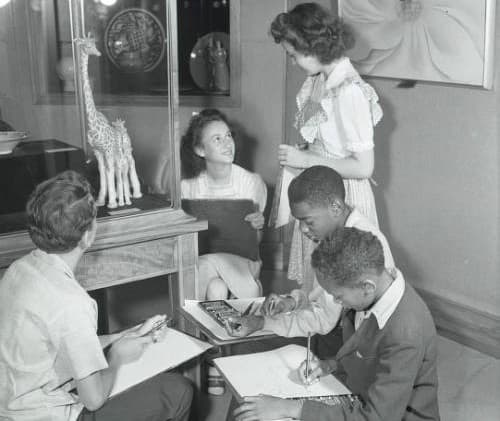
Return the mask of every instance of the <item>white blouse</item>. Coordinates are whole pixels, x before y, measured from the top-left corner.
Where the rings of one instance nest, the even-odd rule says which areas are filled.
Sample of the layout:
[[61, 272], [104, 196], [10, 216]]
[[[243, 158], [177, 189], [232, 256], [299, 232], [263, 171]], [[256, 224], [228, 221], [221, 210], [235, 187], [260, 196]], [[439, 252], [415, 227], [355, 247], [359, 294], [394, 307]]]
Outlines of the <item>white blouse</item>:
[[194, 178], [181, 180], [181, 197], [187, 199], [222, 199], [226, 198], [233, 199], [249, 199], [258, 205], [259, 212], [263, 212], [267, 201], [267, 188], [260, 175], [251, 172], [235, 164], [232, 164], [230, 183], [224, 185], [212, 184], [209, 179], [205, 170], [199, 176]]
[[352, 153], [370, 150], [374, 147], [373, 138], [373, 128], [382, 117], [382, 111], [378, 103], [378, 96], [372, 87], [363, 81], [347, 57], [340, 60], [326, 80], [322, 73], [308, 77], [296, 97], [298, 109], [296, 120], [296, 125], [305, 141], [309, 143], [319, 142], [327, 155], [340, 159], [350, 156]]

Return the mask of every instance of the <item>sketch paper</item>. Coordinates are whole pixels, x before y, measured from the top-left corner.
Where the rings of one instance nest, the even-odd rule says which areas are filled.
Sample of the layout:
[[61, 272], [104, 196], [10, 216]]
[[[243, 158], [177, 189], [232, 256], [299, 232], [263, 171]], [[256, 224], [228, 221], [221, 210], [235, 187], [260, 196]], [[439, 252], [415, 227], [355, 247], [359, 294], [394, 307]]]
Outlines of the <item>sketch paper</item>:
[[270, 227], [278, 228], [287, 224], [290, 220], [291, 212], [288, 199], [288, 188], [294, 177], [298, 175], [298, 172], [288, 167], [281, 167], [279, 175], [276, 185], [269, 222]]
[[120, 366], [110, 395], [111, 397], [133, 386], [162, 372], [173, 368], [201, 354], [212, 346], [211, 345], [169, 327], [162, 342], [154, 343], [147, 347], [141, 358], [136, 361]]
[[352, 393], [343, 384], [332, 375], [322, 377], [319, 382], [306, 386], [300, 381], [297, 370], [306, 357], [306, 348], [299, 345], [288, 345], [274, 350], [258, 353], [217, 358], [213, 361], [221, 373], [233, 388], [240, 398], [265, 394], [283, 398], [330, 396], [346, 395]]

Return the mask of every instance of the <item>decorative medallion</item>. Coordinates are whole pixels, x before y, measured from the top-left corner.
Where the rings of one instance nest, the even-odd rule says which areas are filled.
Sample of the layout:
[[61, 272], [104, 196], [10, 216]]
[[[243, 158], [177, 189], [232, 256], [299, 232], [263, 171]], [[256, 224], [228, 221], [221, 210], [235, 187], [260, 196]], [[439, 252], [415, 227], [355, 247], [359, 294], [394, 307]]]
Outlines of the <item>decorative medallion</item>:
[[105, 30], [105, 48], [107, 56], [114, 65], [121, 71], [125, 73], [148, 72], [156, 68], [161, 61], [163, 57], [165, 49], [165, 31], [159, 19], [151, 13], [145, 10], [136, 8], [132, 8], [121, 11], [111, 18]]

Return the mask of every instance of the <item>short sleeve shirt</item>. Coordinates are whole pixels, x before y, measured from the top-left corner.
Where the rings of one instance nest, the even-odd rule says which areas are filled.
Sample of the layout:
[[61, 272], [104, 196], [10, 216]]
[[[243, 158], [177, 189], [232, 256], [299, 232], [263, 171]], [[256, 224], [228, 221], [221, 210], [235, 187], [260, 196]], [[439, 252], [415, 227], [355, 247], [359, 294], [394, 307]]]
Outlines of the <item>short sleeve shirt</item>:
[[382, 118], [382, 111], [378, 103], [378, 96], [372, 87], [363, 81], [347, 57], [341, 59], [327, 78], [321, 73], [307, 78], [296, 97], [298, 110], [296, 124], [304, 140], [310, 143], [320, 142], [327, 156], [332, 156], [338, 158], [345, 158], [355, 153], [373, 149], [373, 127]]
[[181, 192], [182, 198], [189, 199], [250, 199], [257, 205], [260, 212], [263, 212], [266, 205], [267, 197], [267, 189], [265, 183], [259, 175], [251, 172], [233, 163], [231, 171], [231, 177], [229, 183], [225, 185], [216, 185], [210, 182], [205, 171], [195, 178], [181, 180]]
[[76, 395], [70, 392], [75, 386], [73, 380], [82, 379], [108, 366], [97, 335], [97, 305], [76, 280], [71, 270], [59, 256], [35, 250], [11, 265], [0, 282], [0, 377], [3, 383], [0, 393], [0, 419], [22, 421], [30, 420], [45, 421], [74, 421], [83, 407]]

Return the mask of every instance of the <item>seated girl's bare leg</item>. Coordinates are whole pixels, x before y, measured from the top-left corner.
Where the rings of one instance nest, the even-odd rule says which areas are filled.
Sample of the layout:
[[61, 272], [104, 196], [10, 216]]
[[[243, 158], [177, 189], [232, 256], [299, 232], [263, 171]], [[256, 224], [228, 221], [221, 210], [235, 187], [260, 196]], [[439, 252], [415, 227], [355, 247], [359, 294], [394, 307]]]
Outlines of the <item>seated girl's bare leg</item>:
[[229, 290], [225, 282], [219, 277], [211, 278], [207, 286], [206, 299], [209, 300], [226, 299], [228, 296]]

